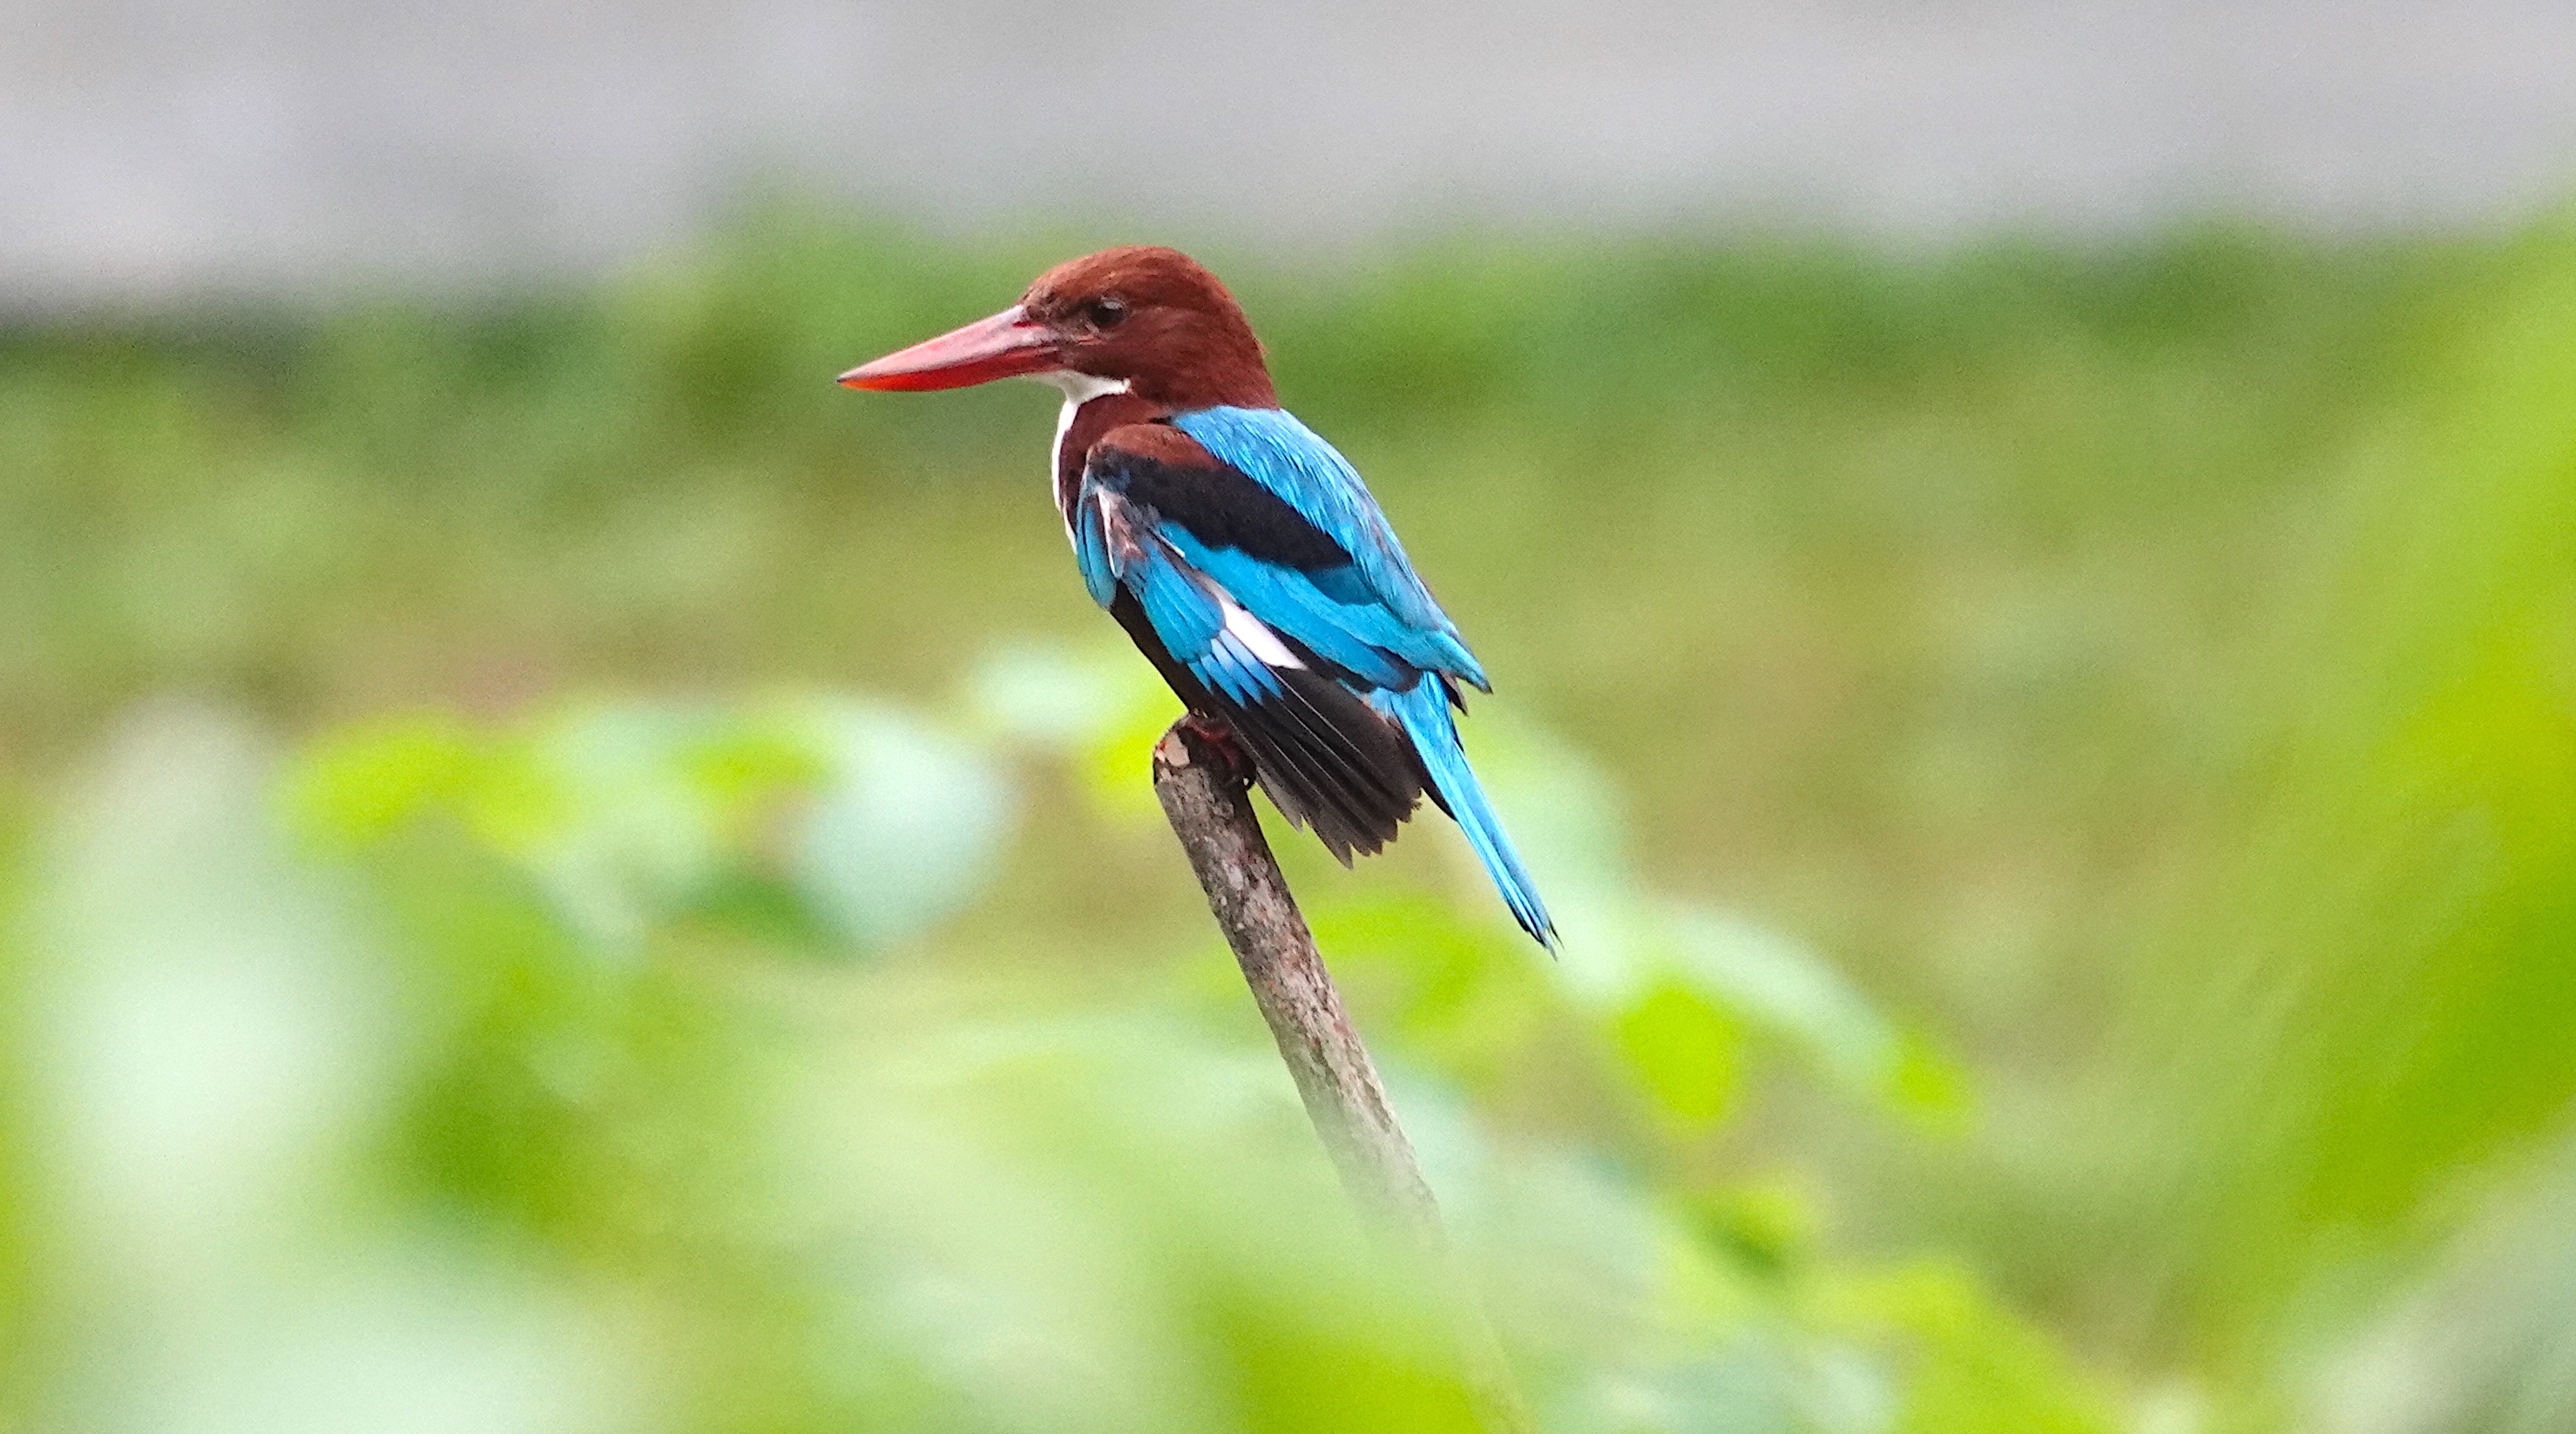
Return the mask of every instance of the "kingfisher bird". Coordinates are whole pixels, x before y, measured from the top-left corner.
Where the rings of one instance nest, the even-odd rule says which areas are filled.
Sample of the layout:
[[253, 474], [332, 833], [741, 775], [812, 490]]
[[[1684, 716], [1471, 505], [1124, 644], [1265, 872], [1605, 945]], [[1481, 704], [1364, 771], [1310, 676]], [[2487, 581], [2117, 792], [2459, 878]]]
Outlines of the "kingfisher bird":
[[1277, 808], [1343, 861], [1382, 849], [1426, 795], [1458, 824], [1521, 928], [1552, 951], [1557, 937], [1544, 905], [1464, 755], [1454, 720], [1467, 685], [1490, 693], [1487, 675], [1418, 575], [1357, 471], [1333, 446], [1280, 406], [1261, 346], [1241, 306], [1210, 270], [1174, 248], [1129, 245], [1070, 260], [1041, 274], [1011, 308], [849, 370], [838, 381], [854, 389], [907, 392], [960, 388], [1009, 377], [1035, 377], [1064, 394], [1050, 465], [1054, 495], [1084, 583], [1196, 717], [1230, 736]]

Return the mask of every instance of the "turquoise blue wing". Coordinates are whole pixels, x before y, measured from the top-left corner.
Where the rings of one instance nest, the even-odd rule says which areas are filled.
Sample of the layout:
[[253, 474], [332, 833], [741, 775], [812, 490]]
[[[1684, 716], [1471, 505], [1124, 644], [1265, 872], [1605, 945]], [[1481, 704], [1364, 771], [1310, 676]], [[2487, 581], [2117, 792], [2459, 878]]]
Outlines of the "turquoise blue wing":
[[[1341, 553], [1343, 565], [1310, 583], [1318, 595], [1344, 608], [1374, 609], [1384, 619], [1371, 627], [1371, 641], [1382, 640], [1396, 627], [1415, 635], [1407, 661], [1424, 670], [1443, 672], [1488, 691], [1488, 681], [1451, 620], [1428, 591], [1359, 474], [1326, 440], [1284, 410], [1217, 407], [1176, 414], [1171, 424], [1196, 439], [1212, 458], [1278, 499]], [[1282, 606], [1301, 606], [1304, 594], [1290, 594]]]
[[[1175, 421], [1116, 429], [1092, 448], [1072, 518], [1076, 559], [1092, 597], [1120, 620], [1188, 702], [1223, 718], [1245, 741], [1275, 802], [1294, 820], [1311, 824], [1338, 856], [1377, 849], [1427, 789], [1459, 824], [1519, 923], [1545, 945], [1556, 939], [1547, 913], [1465, 758], [1453, 723], [1458, 681], [1484, 686], [1484, 673], [1413, 571], [1368, 494], [1338, 455], [1284, 413], [1285, 428], [1249, 410], [1206, 410]], [[1239, 415], [1212, 426], [1273, 475], [1266, 482], [1216, 452], [1188, 425], [1213, 415]]]

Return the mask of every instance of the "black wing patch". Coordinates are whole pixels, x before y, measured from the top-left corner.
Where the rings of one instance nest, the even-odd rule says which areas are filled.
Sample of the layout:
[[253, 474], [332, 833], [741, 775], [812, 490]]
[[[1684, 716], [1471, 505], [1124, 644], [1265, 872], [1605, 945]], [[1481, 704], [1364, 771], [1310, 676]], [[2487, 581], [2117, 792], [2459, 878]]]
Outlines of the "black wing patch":
[[1271, 489], [1210, 455], [1194, 440], [1176, 429], [1155, 425], [1138, 427], [1170, 438], [1148, 438], [1136, 428], [1122, 430], [1093, 449], [1089, 471], [1095, 480], [1183, 528], [1208, 546], [1233, 548], [1263, 561], [1310, 573], [1352, 566], [1351, 554]]

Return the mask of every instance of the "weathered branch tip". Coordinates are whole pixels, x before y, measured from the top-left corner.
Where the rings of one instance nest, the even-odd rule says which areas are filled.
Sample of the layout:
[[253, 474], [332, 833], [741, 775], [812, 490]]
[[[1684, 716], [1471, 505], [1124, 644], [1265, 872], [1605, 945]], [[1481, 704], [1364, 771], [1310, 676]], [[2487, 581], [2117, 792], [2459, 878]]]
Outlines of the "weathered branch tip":
[[1485, 1423], [1498, 1434], [1525, 1434], [1536, 1429], [1479, 1307], [1454, 1268], [1433, 1196], [1364, 1045], [1352, 1025], [1250, 805], [1250, 770], [1229, 734], [1194, 714], [1174, 723], [1153, 748], [1153, 777], [1157, 794], [1293, 1078], [1308, 1115], [1353, 1202], [1421, 1259], [1454, 1300], [1463, 1366]]

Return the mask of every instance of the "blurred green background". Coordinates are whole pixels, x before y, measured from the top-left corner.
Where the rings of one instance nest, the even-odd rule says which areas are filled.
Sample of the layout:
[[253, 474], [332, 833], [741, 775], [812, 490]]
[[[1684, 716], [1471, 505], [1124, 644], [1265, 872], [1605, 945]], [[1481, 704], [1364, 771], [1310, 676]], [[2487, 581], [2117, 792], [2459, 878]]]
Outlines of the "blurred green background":
[[[1467, 736], [1568, 935], [1561, 964], [1517, 936], [1445, 822], [1345, 874], [1299, 833], [1274, 832], [1546, 1427], [1575, 1434], [2052, 1431], [2548, 1434], [2576, 1415], [2576, 243], [2556, 224], [2520, 238], [2329, 240], [2214, 227], [2115, 244], [1985, 242], [1913, 258], [1815, 240], [1452, 238], [1302, 260], [1207, 252], [1253, 312], [1289, 403], [1357, 461], [1498, 681]], [[1041, 479], [1054, 396], [1024, 385], [908, 400], [833, 389], [844, 366], [1003, 305], [1039, 266], [1114, 236], [1065, 231], [966, 243], [781, 204], [700, 249], [595, 282], [472, 301], [221, 307], [21, 325], [0, 335], [1, 1428], [85, 1430], [1429, 1430], [1473, 1427], [1433, 1307], [1354, 1225], [1146, 788], [1144, 752], [1175, 706], [1082, 593]]]

